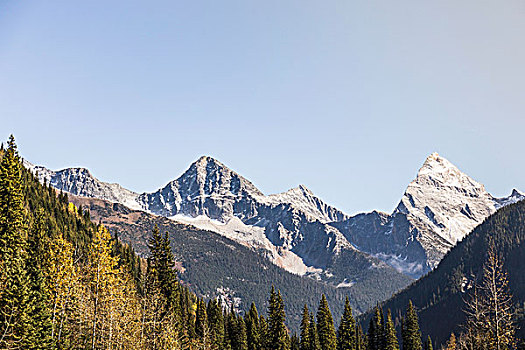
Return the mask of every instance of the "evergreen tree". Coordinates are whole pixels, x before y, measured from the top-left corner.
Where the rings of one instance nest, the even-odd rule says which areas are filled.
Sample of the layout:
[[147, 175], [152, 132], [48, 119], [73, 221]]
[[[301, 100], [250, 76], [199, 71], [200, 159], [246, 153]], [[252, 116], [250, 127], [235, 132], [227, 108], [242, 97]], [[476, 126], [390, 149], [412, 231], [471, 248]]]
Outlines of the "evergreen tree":
[[209, 301], [207, 309], [208, 322], [210, 330], [211, 336], [211, 343], [214, 348], [219, 349], [224, 341], [224, 324], [223, 313], [221, 308], [216, 299], [213, 299]]
[[432, 340], [431, 339], [430, 335], [429, 335], [426, 340], [424, 350], [433, 350]]
[[36, 219], [29, 236], [27, 268], [30, 280], [29, 303], [30, 307], [28, 316], [30, 321], [28, 333], [28, 337], [22, 346], [26, 349], [37, 349], [42, 350], [54, 348], [52, 333], [52, 323], [50, 309], [49, 310], [50, 298], [48, 284], [45, 278], [44, 272], [50, 269], [49, 259], [49, 253], [50, 247], [48, 235], [45, 225], [43, 211], [40, 209], [36, 215]]
[[354, 318], [352, 314], [352, 311], [348, 297], [346, 297], [344, 310], [338, 330], [337, 347], [338, 350], [356, 350], [356, 323]]
[[307, 305], [305, 304], [303, 308], [302, 319], [301, 318], [300, 331], [300, 349], [303, 350], [310, 350], [311, 348], [310, 329], [310, 314]]
[[248, 350], [257, 350], [261, 348], [260, 326], [259, 323], [260, 318], [258, 312], [254, 303], [252, 303], [249, 311], [245, 319], [246, 330]]
[[394, 324], [392, 320], [391, 312], [392, 311], [388, 310], [387, 316], [384, 327], [385, 331], [384, 333], [385, 338], [384, 343], [384, 350], [399, 350], [399, 345], [398, 341]]
[[291, 338], [290, 347], [291, 350], [300, 350], [300, 341], [296, 334], [293, 334]]
[[367, 346], [366, 345], [366, 338], [363, 331], [362, 327], [358, 324], [357, 323], [356, 334], [356, 350], [366, 350]]
[[142, 322], [146, 340], [153, 349], [160, 349], [171, 346], [189, 346], [189, 332], [194, 330], [195, 321], [190, 320], [188, 311], [190, 307], [188, 298], [181, 292], [177, 279], [174, 260], [167, 234], [163, 237], [155, 224], [148, 246], [150, 253], [147, 262], [148, 263], [145, 280], [145, 295], [143, 299], [143, 313]]
[[269, 332], [268, 323], [264, 316], [260, 314], [259, 321], [259, 326], [260, 342], [261, 350], [268, 350], [272, 347], [270, 345], [270, 341], [271, 341]]
[[233, 350], [246, 350], [247, 348], [246, 329], [244, 321], [242, 317], [237, 316], [232, 306], [232, 310], [228, 313], [226, 322], [227, 346]]
[[268, 324], [271, 350], [289, 350], [289, 344], [288, 333], [285, 324], [285, 317], [284, 304], [279, 290], [276, 294], [274, 287], [272, 286], [270, 294], [268, 313]]
[[0, 284], [0, 341], [0, 348], [15, 348], [26, 343], [26, 337], [30, 327], [28, 315], [30, 311], [29, 298], [29, 279], [26, 270], [27, 246], [27, 229], [24, 224], [24, 204], [21, 166], [14, 138], [11, 134], [8, 143], [8, 147], [4, 154], [0, 163]]
[[384, 346], [384, 328], [382, 311], [381, 307], [378, 305], [374, 307], [374, 316], [370, 320], [369, 327], [367, 335], [368, 345], [368, 350], [382, 350]]
[[247, 338], [246, 326], [244, 320], [241, 316], [237, 316], [236, 338], [236, 345], [235, 349], [240, 350], [246, 350], [248, 349]]
[[310, 340], [310, 350], [321, 350], [321, 346], [319, 336], [318, 330], [315, 321], [313, 313], [311, 315], [310, 313], [310, 318], [309, 322], [310, 326], [309, 336]]
[[208, 323], [207, 318], [206, 305], [204, 301], [200, 299], [197, 301], [197, 305], [195, 321], [195, 332], [197, 337], [201, 339], [205, 337], [207, 335], [208, 331]]
[[317, 329], [319, 336], [320, 345], [322, 350], [334, 350], [337, 346], [337, 342], [333, 320], [325, 295], [323, 293], [320, 303], [317, 314]]
[[422, 348], [421, 332], [420, 332], [417, 314], [415, 308], [410, 300], [407, 309], [406, 316], [403, 322], [402, 329], [403, 350], [421, 350]]

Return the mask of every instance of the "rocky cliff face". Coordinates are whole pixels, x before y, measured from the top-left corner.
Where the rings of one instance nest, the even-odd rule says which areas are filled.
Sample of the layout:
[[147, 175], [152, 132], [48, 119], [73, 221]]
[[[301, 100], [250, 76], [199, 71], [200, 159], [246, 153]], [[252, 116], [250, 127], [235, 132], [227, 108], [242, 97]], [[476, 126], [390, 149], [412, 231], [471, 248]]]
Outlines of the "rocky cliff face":
[[81, 196], [99, 198], [123, 204], [133, 209], [138, 209], [217, 232], [259, 251], [267, 256], [276, 264], [294, 273], [322, 279], [337, 285], [353, 283], [367, 278], [366, 269], [377, 270], [392, 276], [399, 272], [415, 279], [435, 267], [446, 252], [489, 215], [500, 207], [525, 198], [523, 194], [516, 190], [507, 198], [494, 198], [485, 189], [483, 185], [473, 180], [444, 158], [435, 153], [427, 158], [414, 180], [408, 186], [400, 202], [392, 214], [373, 212], [351, 217], [324, 202], [302, 185], [283, 193], [266, 196], [249, 181], [211, 157], [201, 157], [182, 175], [154, 193], [137, 194], [114, 184], [108, 184], [95, 179], [87, 169], [75, 168], [53, 171], [26, 163], [39, 177], [59, 189]]

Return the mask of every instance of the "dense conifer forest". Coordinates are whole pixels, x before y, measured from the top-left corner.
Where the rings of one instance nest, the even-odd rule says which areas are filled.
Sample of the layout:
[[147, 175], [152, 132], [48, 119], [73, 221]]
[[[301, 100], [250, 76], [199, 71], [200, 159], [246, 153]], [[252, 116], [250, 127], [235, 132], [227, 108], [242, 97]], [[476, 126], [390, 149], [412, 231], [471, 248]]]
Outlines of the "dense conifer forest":
[[[287, 322], [285, 301], [279, 290], [268, 284], [267, 309], [258, 311], [253, 303], [248, 312], [241, 314], [223, 306], [214, 299], [204, 300], [180, 283], [168, 234], [155, 227], [148, 241], [148, 259], [140, 259], [130, 246], [122, 243], [102, 225], [91, 222], [89, 211], [70, 203], [66, 194], [57, 192], [48, 184], [40, 184], [32, 174], [22, 166], [13, 136], [0, 154], [0, 349], [190, 349], [273, 350], [417, 350], [437, 348], [430, 330], [423, 339], [416, 305], [409, 299], [393, 313], [387, 308], [390, 304], [378, 305], [371, 311], [366, 331], [355, 318], [348, 297], [344, 304], [342, 317], [335, 321], [325, 294], [317, 296], [319, 302], [316, 311], [304, 306], [298, 334], [292, 333]], [[450, 334], [443, 345], [445, 349], [514, 349], [520, 345], [516, 336], [516, 309], [500, 257], [503, 251], [487, 247], [488, 254], [481, 263], [480, 278], [474, 281], [469, 296], [458, 309], [441, 310], [445, 313], [464, 314], [460, 334]], [[511, 235], [506, 241], [509, 245], [522, 243]], [[436, 319], [444, 315], [434, 314]]]

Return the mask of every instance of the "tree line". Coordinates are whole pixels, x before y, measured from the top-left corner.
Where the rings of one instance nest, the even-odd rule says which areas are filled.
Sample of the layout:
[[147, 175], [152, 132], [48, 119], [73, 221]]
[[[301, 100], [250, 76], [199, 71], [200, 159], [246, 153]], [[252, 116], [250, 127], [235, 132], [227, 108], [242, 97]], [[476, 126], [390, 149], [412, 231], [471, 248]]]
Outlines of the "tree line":
[[[354, 315], [347, 297], [343, 314], [336, 327], [326, 297], [322, 294], [316, 313], [304, 306], [299, 334], [290, 334], [286, 321], [285, 305], [281, 293], [272, 286], [269, 295], [266, 316], [258, 312], [255, 304], [242, 316], [232, 306], [226, 307], [214, 299], [206, 301], [198, 297], [179, 281], [168, 234], [162, 234], [156, 226], [148, 242], [149, 254], [147, 259], [140, 259], [129, 246], [123, 245], [103, 225], [91, 223], [89, 212], [70, 204], [65, 193], [58, 193], [48, 184], [40, 184], [33, 175], [22, 166], [15, 142], [11, 135], [6, 149], [0, 151], [0, 349], [153, 349], [300, 350], [426, 350], [434, 348], [430, 336], [423, 342], [415, 307], [409, 302], [404, 317], [394, 320], [389, 310], [384, 314], [380, 304], [375, 307], [366, 334]], [[506, 275], [500, 272], [501, 264], [496, 255], [490, 255], [486, 267], [486, 276], [475, 298], [467, 302], [468, 323], [460, 336], [451, 335], [446, 349], [511, 349], [515, 347], [511, 297], [507, 292]]]

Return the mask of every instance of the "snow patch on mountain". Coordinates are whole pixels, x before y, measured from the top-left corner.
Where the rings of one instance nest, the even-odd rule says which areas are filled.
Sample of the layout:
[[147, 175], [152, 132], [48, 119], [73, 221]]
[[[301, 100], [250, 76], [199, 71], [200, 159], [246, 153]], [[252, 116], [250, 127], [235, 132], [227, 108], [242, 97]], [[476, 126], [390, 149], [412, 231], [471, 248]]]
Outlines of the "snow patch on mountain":
[[265, 235], [264, 228], [245, 224], [237, 217], [233, 217], [223, 222], [201, 215], [194, 217], [179, 214], [168, 218], [181, 223], [189, 224], [203, 230], [213, 231], [244, 245], [248, 247], [264, 251], [269, 259], [275, 264], [294, 274], [300, 275], [304, 275], [308, 272], [315, 272], [316, 269], [306, 266], [301, 258], [292, 252], [272, 244]]

